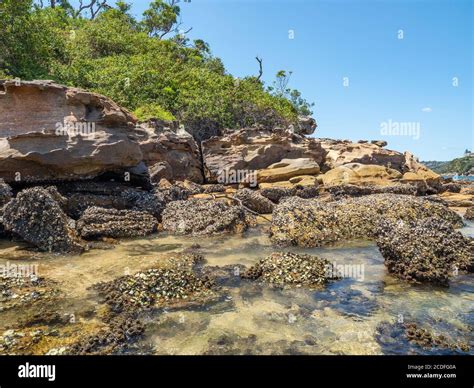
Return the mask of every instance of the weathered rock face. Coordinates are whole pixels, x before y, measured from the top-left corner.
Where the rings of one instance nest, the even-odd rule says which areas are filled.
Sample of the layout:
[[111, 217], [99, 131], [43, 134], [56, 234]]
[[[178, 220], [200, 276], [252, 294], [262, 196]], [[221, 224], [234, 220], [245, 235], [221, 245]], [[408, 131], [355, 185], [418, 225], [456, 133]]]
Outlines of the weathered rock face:
[[330, 170], [323, 175], [322, 179], [325, 186], [333, 186], [346, 184], [362, 186], [365, 185], [375, 185], [384, 186], [396, 184], [396, 182], [403, 176], [400, 172], [394, 169], [383, 166], [367, 164], [353, 163], [349, 163]]
[[457, 207], [470, 207], [474, 206], [474, 194], [462, 193], [458, 193], [444, 192], [438, 197], [440, 198], [444, 201], [450, 206]]
[[222, 202], [216, 201], [196, 199], [192, 199], [185, 201], [178, 201], [170, 202], [166, 207], [162, 215], [163, 228], [175, 234], [212, 235], [226, 233], [236, 233], [243, 232], [247, 227], [245, 216], [245, 212], [242, 207], [230, 206]]
[[258, 279], [276, 286], [282, 287], [287, 285], [299, 287], [303, 286], [311, 288], [319, 288], [329, 281], [336, 279], [329, 270], [331, 266], [330, 262], [325, 259], [305, 254], [290, 253], [283, 253], [277, 252], [264, 259], [261, 260], [242, 274], [242, 278], [253, 279]]
[[360, 197], [343, 199], [331, 202], [324, 202], [312, 199], [306, 200], [295, 197], [285, 198], [275, 208], [273, 213], [271, 231], [271, 238], [274, 243], [284, 246], [293, 245], [312, 247], [334, 243], [338, 241], [364, 238], [372, 239], [376, 237], [378, 225], [384, 220], [397, 220], [411, 221], [431, 217], [441, 218], [455, 227], [459, 227], [463, 225], [461, 217], [441, 203], [428, 200], [423, 198], [404, 195], [386, 194], [376, 194]]
[[148, 213], [139, 211], [129, 210], [124, 210], [108, 209], [97, 207], [89, 207], [83, 214], [77, 223], [77, 229], [81, 236], [86, 239], [95, 239], [103, 237], [112, 237], [112, 238], [145, 236], [156, 231], [158, 225], [158, 221]]
[[[289, 159], [308, 158], [318, 164], [322, 163], [325, 153], [318, 140], [306, 138], [299, 135], [282, 134], [264, 130], [258, 130], [254, 128], [247, 128], [229, 133], [221, 137], [214, 137], [202, 142], [202, 146], [205, 175], [209, 182], [217, 182], [220, 175], [225, 171], [254, 171], [264, 169], [274, 163], [279, 162], [283, 159]], [[240, 183], [238, 182], [228, 182], [224, 179], [221, 183]]]
[[437, 191], [442, 189], [441, 178], [440, 176], [422, 164], [418, 162], [414, 155], [409, 152], [404, 152], [405, 161], [405, 165], [403, 178], [401, 180], [402, 183], [419, 184], [425, 183], [430, 187]]
[[259, 183], [277, 182], [289, 180], [291, 178], [303, 175], [317, 175], [320, 171], [319, 165], [313, 160], [309, 158], [298, 158], [296, 159], [283, 159], [276, 163], [272, 164], [266, 168], [258, 171], [257, 178]]
[[4, 89], [0, 96], [0, 175], [8, 182], [20, 179], [24, 182], [32, 182], [55, 181], [92, 178], [105, 172], [124, 169], [138, 165], [142, 159], [142, 153], [138, 144], [130, 139], [134, 129], [134, 117], [109, 99], [100, 95], [73, 88], [69, 88], [47, 81], [22, 82], [16, 85], [14, 81], [0, 81], [0, 88]]
[[447, 286], [450, 278], [456, 275], [458, 271], [474, 271], [474, 246], [460, 233], [454, 230], [452, 225], [438, 218], [427, 218], [410, 222], [384, 222], [379, 227], [380, 233], [377, 239], [377, 244], [384, 258], [388, 271], [405, 280], [413, 282], [429, 282]]
[[143, 160], [150, 169], [150, 174], [153, 182], [159, 182], [160, 178], [165, 178], [169, 180], [183, 180], [187, 179], [199, 183], [203, 183], [203, 178], [200, 153], [198, 146], [193, 137], [186, 132], [178, 134], [170, 130], [164, 130], [147, 127], [145, 130], [147, 134], [146, 138], [140, 139], [140, 145], [143, 155]]
[[389, 167], [401, 172], [405, 171], [405, 156], [401, 153], [383, 148], [383, 143], [372, 144], [366, 143], [356, 143], [346, 140], [342, 140], [322, 139], [321, 145], [327, 153], [323, 171], [335, 168], [348, 163], [355, 163], [376, 165]]
[[23, 190], [4, 207], [3, 221], [6, 229], [18, 235], [26, 241], [36, 246], [43, 251], [62, 252], [62, 253], [71, 252], [78, 253], [84, 251], [84, 244], [77, 235], [74, 229], [74, 221], [68, 218], [59, 205], [53, 198], [47, 189], [39, 187]]

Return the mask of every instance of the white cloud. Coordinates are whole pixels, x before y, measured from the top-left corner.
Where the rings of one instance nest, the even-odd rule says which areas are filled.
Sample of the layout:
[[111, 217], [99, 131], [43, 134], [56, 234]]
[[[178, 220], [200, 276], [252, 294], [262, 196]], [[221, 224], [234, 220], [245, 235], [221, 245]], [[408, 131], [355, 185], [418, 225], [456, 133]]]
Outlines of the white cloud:
[[422, 112], [424, 112], [428, 113], [432, 112], [432, 108], [430, 107], [424, 107], [423, 109], [422, 107]]

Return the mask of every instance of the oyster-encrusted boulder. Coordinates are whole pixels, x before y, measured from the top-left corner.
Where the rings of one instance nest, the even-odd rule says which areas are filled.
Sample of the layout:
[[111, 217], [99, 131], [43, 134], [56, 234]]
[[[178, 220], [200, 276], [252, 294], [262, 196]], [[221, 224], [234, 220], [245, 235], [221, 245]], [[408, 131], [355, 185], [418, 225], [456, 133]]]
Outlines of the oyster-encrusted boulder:
[[282, 198], [294, 196], [307, 199], [317, 197], [319, 194], [319, 190], [317, 185], [309, 186], [302, 186], [296, 185], [292, 188], [276, 187], [271, 187], [260, 190], [261, 195], [267, 198], [273, 202], [278, 203]]
[[260, 190], [261, 195], [267, 198], [273, 202], [278, 203], [282, 198], [294, 196], [296, 193], [296, 188], [270, 187], [269, 188], [265, 188]]
[[104, 208], [114, 208], [120, 210], [127, 209], [129, 204], [126, 198], [119, 195], [100, 195], [88, 193], [74, 193], [68, 198], [67, 205], [67, 212], [72, 218], [77, 219], [83, 214], [85, 210], [89, 208], [94, 206]]
[[38, 187], [23, 190], [4, 207], [3, 220], [5, 228], [19, 236], [26, 241], [38, 247], [40, 250], [65, 253], [70, 252], [78, 253], [84, 251], [84, 244], [76, 233], [73, 225], [74, 221], [68, 218], [60, 206], [47, 189]]
[[244, 189], [239, 190], [234, 194], [234, 198], [235, 198], [244, 206], [251, 210], [260, 214], [272, 213], [274, 205], [274, 203], [267, 198], [261, 195], [259, 192], [244, 188]]
[[19, 178], [24, 182], [46, 182], [93, 178], [105, 172], [114, 171], [120, 172], [138, 165], [144, 157], [138, 143], [132, 139], [135, 132], [140, 130], [135, 128], [136, 118], [106, 97], [75, 88], [71, 88], [48, 81], [21, 81], [9, 80], [0, 82], [0, 87], [4, 89], [4, 93], [0, 93], [0, 168], [0, 175], [8, 182], [12, 182]]
[[245, 210], [239, 206], [230, 206], [224, 202], [202, 199], [192, 199], [185, 201], [176, 201], [168, 203], [162, 214], [162, 224], [164, 229], [174, 234], [187, 235], [185, 234], [198, 235], [213, 235], [225, 233], [238, 233], [244, 231], [247, 227], [247, 223], [245, 217]]
[[218, 296], [218, 287], [210, 277], [195, 272], [195, 264], [202, 262], [203, 257], [197, 254], [189, 253], [174, 253], [171, 257], [166, 257], [153, 267], [133, 274], [117, 278], [109, 282], [99, 283], [93, 286], [104, 297], [105, 303], [116, 313], [129, 312], [135, 312], [152, 307], [164, 307], [176, 305], [183, 305], [197, 301], [204, 302]]
[[130, 210], [124, 210], [108, 209], [96, 207], [89, 207], [83, 214], [77, 223], [77, 229], [81, 236], [86, 239], [96, 239], [104, 237], [118, 238], [125, 237], [136, 237], [149, 235], [157, 230], [158, 222], [156, 218], [146, 212]]
[[474, 220], [474, 206], [468, 207], [464, 215], [464, 218], [468, 220]]
[[317, 288], [322, 286], [330, 280], [338, 279], [331, 270], [331, 264], [328, 260], [305, 254], [300, 254], [288, 252], [277, 252], [260, 261], [242, 274], [242, 278], [251, 279], [258, 279], [276, 286], [283, 286], [287, 285], [299, 287]]
[[162, 211], [163, 211], [167, 202], [166, 194], [159, 191], [153, 192], [148, 192], [139, 190], [131, 189], [127, 189], [121, 193], [121, 197], [125, 199], [129, 206], [133, 210], [140, 211], [149, 213], [157, 219], [160, 219]]
[[376, 194], [353, 198], [346, 198], [331, 202], [324, 202], [314, 199], [307, 200], [296, 197], [284, 198], [274, 209], [271, 228], [271, 238], [274, 243], [284, 246], [291, 245], [310, 247], [321, 246], [343, 240], [360, 239], [372, 239], [376, 237], [379, 223], [383, 220], [400, 220], [411, 221], [424, 218], [435, 217], [443, 219], [455, 227], [461, 227], [464, 223], [459, 215], [441, 203], [418, 197], [390, 194]]
[[351, 196], [361, 196], [365, 195], [387, 193], [409, 195], [417, 195], [418, 191], [416, 186], [407, 184], [399, 184], [387, 186], [376, 186], [372, 185], [364, 186], [360, 186], [350, 184], [346, 184], [342, 185], [331, 186], [324, 189], [338, 199], [342, 197]]
[[13, 196], [11, 187], [6, 183], [5, 183], [3, 179], [0, 179], [0, 207], [2, 207], [6, 204], [11, 200]]
[[447, 286], [451, 277], [456, 276], [458, 271], [474, 271], [474, 245], [459, 232], [454, 230], [452, 225], [439, 218], [427, 218], [408, 222], [400, 221], [382, 222], [379, 226], [379, 231], [377, 243], [389, 272], [404, 280], [419, 283], [427, 282]]

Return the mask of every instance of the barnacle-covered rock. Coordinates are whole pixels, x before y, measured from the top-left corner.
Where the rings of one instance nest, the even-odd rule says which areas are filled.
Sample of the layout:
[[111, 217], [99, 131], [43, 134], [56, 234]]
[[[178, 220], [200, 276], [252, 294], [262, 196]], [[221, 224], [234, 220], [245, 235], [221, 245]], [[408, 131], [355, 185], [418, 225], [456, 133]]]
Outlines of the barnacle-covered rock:
[[115, 238], [144, 236], [152, 233], [156, 231], [158, 224], [157, 219], [148, 213], [139, 211], [129, 210], [124, 210], [108, 209], [97, 207], [89, 207], [84, 213], [77, 223], [77, 228], [81, 236], [86, 239], [95, 239], [103, 237], [110, 237]]
[[244, 207], [236, 206], [231, 206], [220, 201], [207, 200], [203, 199], [191, 199], [186, 201], [175, 201], [168, 204], [162, 214], [162, 220], [164, 229], [175, 234], [212, 235], [224, 233], [236, 233], [243, 232], [247, 227]]
[[474, 206], [468, 208], [467, 209], [464, 215], [464, 218], [468, 220], [474, 220]]
[[295, 195], [297, 189], [293, 188], [273, 187], [269, 187], [260, 190], [261, 195], [267, 198], [272, 201], [272, 202], [277, 203], [283, 198], [288, 197]]
[[33, 187], [35, 188], [26, 189], [21, 192], [5, 206], [3, 214], [3, 222], [6, 229], [18, 235], [26, 241], [36, 246], [41, 250], [61, 253], [70, 252], [78, 253], [84, 251], [84, 245], [74, 229], [74, 221], [68, 218], [61, 208], [60, 204], [56, 201], [48, 190], [40, 187]]
[[241, 202], [243, 206], [244, 206], [251, 210], [260, 214], [272, 213], [274, 205], [272, 201], [265, 197], [260, 194], [259, 192], [244, 188], [244, 189], [239, 190], [234, 194], [234, 198]]
[[360, 197], [343, 199], [331, 202], [324, 202], [314, 199], [307, 200], [296, 197], [285, 198], [275, 208], [273, 213], [271, 231], [271, 238], [274, 243], [284, 246], [293, 245], [310, 247], [321, 246], [339, 241], [364, 238], [372, 239], [376, 237], [378, 224], [383, 220], [402, 220], [409, 221], [431, 217], [441, 218], [455, 227], [459, 227], [463, 225], [461, 217], [441, 203], [418, 197], [390, 194], [377, 194]]
[[171, 258], [167, 263], [139, 272], [133, 275], [127, 275], [105, 283], [99, 283], [94, 286], [111, 310], [116, 313], [126, 312], [131, 313], [154, 307], [165, 307], [195, 300], [205, 300], [216, 297], [216, 292], [218, 288], [213, 280], [206, 276], [199, 276], [194, 270], [194, 265], [203, 261], [203, 256], [192, 253], [178, 254], [175, 258]]
[[388, 186], [376, 186], [372, 185], [364, 186], [360, 186], [349, 184], [342, 185], [331, 186], [324, 189], [333, 195], [337, 199], [348, 196], [360, 196], [374, 194], [390, 193], [392, 194], [417, 195], [418, 191], [418, 187], [414, 185], [404, 184], [400, 184]]
[[0, 178], [0, 207], [1, 207], [8, 203], [12, 198], [12, 191], [11, 187]]
[[282, 286], [289, 285], [299, 287], [319, 288], [330, 280], [337, 279], [331, 270], [331, 263], [325, 259], [305, 254], [300, 254], [287, 252], [285, 253], [277, 252], [260, 261], [242, 274], [242, 278], [251, 279], [258, 279], [276, 286]]
[[379, 235], [377, 239], [377, 244], [384, 258], [388, 271], [401, 279], [416, 283], [429, 282], [447, 286], [451, 277], [456, 275], [457, 271], [465, 270], [470, 272], [474, 271], [474, 246], [461, 233], [454, 230], [452, 225], [439, 218], [428, 218], [420, 220], [407, 222], [402, 221], [394, 222], [382, 222], [379, 226]]

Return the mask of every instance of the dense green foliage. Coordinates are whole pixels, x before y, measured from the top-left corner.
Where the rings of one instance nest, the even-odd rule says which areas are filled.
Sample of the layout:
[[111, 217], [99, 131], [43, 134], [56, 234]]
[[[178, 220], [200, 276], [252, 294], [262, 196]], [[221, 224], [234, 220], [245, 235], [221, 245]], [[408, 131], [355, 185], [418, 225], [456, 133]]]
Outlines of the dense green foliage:
[[440, 162], [434, 161], [424, 162], [424, 164], [439, 174], [445, 174], [456, 173], [462, 175], [467, 175], [470, 171], [474, 171], [474, 156], [467, 156], [459, 158], [453, 159], [452, 161], [446, 162]]
[[64, 84], [83, 88], [106, 95], [144, 119], [156, 115], [160, 118], [177, 118], [189, 127], [237, 127], [259, 123], [266, 125], [282, 125], [295, 122], [298, 114], [310, 114], [310, 105], [303, 99], [298, 91], [287, 88], [287, 79], [276, 78], [286, 84], [284, 89], [267, 88], [256, 76], [238, 79], [227, 73], [220, 59], [212, 56], [208, 45], [200, 39], [190, 43], [186, 36], [176, 31], [180, 9], [175, 2], [153, 1], [141, 20], [131, 17], [128, 4], [119, 1], [115, 7], [105, 7], [92, 19], [79, 14], [64, 0], [54, 6], [42, 7], [33, 4], [33, 0], [0, 0], [0, 76], [24, 79], [51, 79]]

